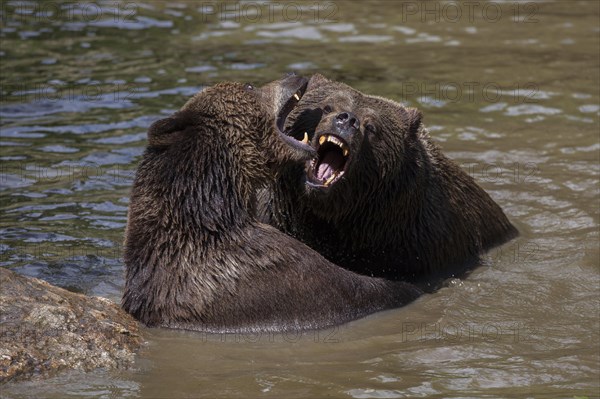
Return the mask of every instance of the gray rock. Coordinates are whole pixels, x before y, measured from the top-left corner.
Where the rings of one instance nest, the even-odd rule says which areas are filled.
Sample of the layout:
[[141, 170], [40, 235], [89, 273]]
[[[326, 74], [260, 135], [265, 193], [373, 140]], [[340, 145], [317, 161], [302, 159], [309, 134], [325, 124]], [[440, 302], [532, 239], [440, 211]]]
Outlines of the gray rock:
[[70, 292], [37, 279], [26, 277], [0, 267], [0, 383], [15, 379], [22, 379], [37, 375], [46, 376], [64, 369], [74, 369], [88, 371], [98, 368], [126, 368], [133, 364], [135, 353], [141, 345], [138, 323], [117, 305], [106, 298], [90, 297]]

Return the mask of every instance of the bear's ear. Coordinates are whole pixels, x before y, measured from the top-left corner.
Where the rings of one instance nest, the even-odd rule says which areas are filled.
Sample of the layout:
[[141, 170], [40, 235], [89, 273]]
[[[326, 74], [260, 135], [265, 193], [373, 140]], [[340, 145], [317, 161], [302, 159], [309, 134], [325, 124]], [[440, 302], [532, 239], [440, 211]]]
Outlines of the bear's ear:
[[416, 108], [406, 108], [405, 111], [406, 111], [407, 125], [411, 134], [416, 134], [419, 129], [421, 125], [423, 116], [421, 111]]
[[308, 88], [309, 89], [323, 85], [332, 82], [324, 76], [318, 73], [315, 74], [310, 77], [309, 81]]
[[150, 146], [159, 147], [168, 146], [177, 141], [183, 136], [183, 132], [185, 128], [185, 121], [180, 112], [177, 112], [171, 116], [154, 122], [150, 127], [148, 131], [148, 142]]

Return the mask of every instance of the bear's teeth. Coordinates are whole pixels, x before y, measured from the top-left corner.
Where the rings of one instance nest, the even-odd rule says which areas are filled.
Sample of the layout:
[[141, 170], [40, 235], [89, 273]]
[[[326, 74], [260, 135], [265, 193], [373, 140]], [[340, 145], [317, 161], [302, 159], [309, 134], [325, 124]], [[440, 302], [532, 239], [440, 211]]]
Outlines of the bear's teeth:
[[337, 146], [341, 149], [342, 149], [344, 157], [347, 157], [349, 153], [349, 149], [347, 145], [342, 141], [336, 137], [332, 135], [324, 135], [319, 138], [319, 144], [322, 145], [326, 142], [329, 142]]
[[331, 135], [328, 135], [327, 137], [327, 141], [332, 143], [345, 150], [347, 149], [345, 143], [336, 137]]
[[327, 136], [327, 141], [331, 142], [336, 145], [340, 147], [342, 147], [343, 143], [340, 140], [333, 136]]
[[326, 186], [327, 186], [333, 182], [338, 175], [338, 173], [334, 173], [323, 183], [325, 187]]
[[299, 101], [300, 99], [299, 95], [297, 93], [295, 94], [294, 95], [295, 100], [296, 98], [296, 101]]
[[302, 143], [307, 144], [309, 143], [309, 139], [308, 134], [307, 132], [304, 132], [304, 137], [302, 141]]

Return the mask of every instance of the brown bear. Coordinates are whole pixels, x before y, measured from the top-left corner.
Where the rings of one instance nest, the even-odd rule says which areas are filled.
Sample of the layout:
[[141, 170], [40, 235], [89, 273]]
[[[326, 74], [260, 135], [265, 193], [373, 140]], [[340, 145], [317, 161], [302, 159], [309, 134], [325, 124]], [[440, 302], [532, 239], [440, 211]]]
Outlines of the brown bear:
[[417, 109], [405, 107], [391, 100], [364, 94], [342, 83], [329, 80], [319, 74], [311, 78], [306, 93], [287, 119], [285, 127], [286, 133], [299, 139], [308, 135], [318, 155], [305, 165], [288, 165], [281, 173], [273, 189], [261, 192], [261, 219], [305, 243], [338, 265], [361, 274], [395, 280], [410, 280], [432, 289], [447, 277], [459, 274], [476, 265], [482, 252], [519, 234], [500, 208], [481, 187], [434, 144], [422, 122], [422, 115]]
[[304, 161], [315, 155], [312, 148], [281, 133], [279, 128], [306, 88], [307, 79], [291, 76], [258, 89], [237, 83], [223, 83], [199, 92], [172, 116], [154, 123], [148, 131], [148, 144], [136, 174], [130, 202], [125, 242], [126, 285], [122, 303], [124, 309], [147, 325], [215, 332], [248, 332], [314, 329], [337, 325], [380, 310], [403, 306], [418, 297], [422, 292], [412, 285], [359, 275], [330, 263], [315, 251], [271, 226], [257, 222], [254, 209], [256, 189], [268, 185], [283, 166]]

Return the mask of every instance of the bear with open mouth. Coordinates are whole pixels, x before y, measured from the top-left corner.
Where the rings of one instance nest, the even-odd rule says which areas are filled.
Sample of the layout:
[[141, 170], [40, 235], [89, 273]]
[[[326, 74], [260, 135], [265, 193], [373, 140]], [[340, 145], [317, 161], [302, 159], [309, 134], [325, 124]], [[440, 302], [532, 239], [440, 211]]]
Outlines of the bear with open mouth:
[[122, 308], [147, 325], [215, 332], [242, 332], [304, 330], [334, 326], [380, 310], [402, 306], [417, 298], [422, 292], [411, 284], [362, 276], [332, 264], [315, 251], [273, 227], [259, 222], [255, 212], [257, 190], [268, 185], [284, 167], [299, 165], [315, 156], [315, 149], [284, 134], [280, 130], [306, 89], [307, 79], [291, 76], [259, 88], [235, 83], [223, 83], [203, 90], [187, 102], [180, 111], [153, 124], [148, 131], [148, 144], [138, 168], [131, 195], [125, 241], [126, 286], [122, 301]]
[[318, 74], [311, 77], [305, 94], [286, 120], [284, 126], [286, 133], [298, 140], [311, 143], [318, 155], [304, 165], [288, 165], [272, 188], [261, 193], [261, 218], [310, 246], [334, 263], [361, 274], [395, 280], [410, 280], [431, 288], [448, 276], [459, 275], [478, 263], [483, 252], [516, 236], [518, 232], [499, 207], [481, 187], [454, 162], [445, 156], [432, 140], [422, 122], [421, 112], [384, 98], [364, 94], [342, 83], [329, 80]]

